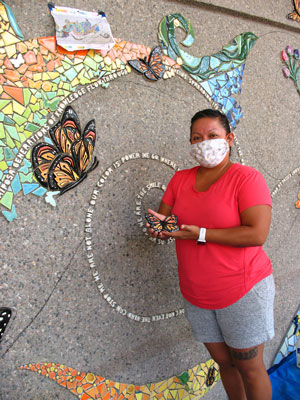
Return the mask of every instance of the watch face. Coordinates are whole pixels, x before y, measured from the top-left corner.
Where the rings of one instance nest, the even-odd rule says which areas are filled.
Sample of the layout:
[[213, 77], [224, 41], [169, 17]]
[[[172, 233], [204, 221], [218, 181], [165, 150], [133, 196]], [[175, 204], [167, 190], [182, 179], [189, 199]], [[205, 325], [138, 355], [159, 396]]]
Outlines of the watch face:
[[197, 243], [198, 244], [204, 245], [206, 243], [205, 239], [204, 241], [198, 240]]

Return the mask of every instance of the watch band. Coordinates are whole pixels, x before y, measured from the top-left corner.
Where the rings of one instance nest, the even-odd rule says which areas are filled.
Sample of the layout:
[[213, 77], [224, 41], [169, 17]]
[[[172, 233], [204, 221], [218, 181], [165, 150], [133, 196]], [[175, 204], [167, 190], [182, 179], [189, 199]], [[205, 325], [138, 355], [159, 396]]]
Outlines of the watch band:
[[201, 227], [200, 230], [199, 236], [197, 240], [197, 244], [202, 244], [202, 245], [206, 243], [205, 237], [206, 235], [206, 228]]

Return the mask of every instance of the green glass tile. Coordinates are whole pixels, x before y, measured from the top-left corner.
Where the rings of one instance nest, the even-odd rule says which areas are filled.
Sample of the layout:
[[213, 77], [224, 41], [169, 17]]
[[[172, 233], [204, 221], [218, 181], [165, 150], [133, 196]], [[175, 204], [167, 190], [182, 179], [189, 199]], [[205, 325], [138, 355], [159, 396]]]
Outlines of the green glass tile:
[[[32, 132], [26, 130], [25, 129], [23, 133], [27, 139], [28, 138], [32, 135]], [[20, 133], [19, 135], [21, 135]]]
[[64, 61], [72, 66], [73, 65], [73, 61], [68, 58], [69, 57], [65, 55], [64, 57]]
[[46, 94], [49, 100], [50, 99], [51, 101], [52, 98], [56, 97], [57, 93], [52, 91], [50, 92], [46, 92]]
[[41, 92], [43, 92], [44, 94], [44, 91], [40, 90], [42, 91], [40, 92], [37, 92], [34, 97], [37, 99], [43, 98], [42, 97], [42, 96]]
[[0, 146], [5, 147], [6, 146], [6, 142], [5, 144], [0, 138]]
[[0, 123], [0, 139], [4, 139], [5, 137], [5, 132], [4, 128], [3, 123]]
[[34, 114], [33, 122], [34, 122], [40, 126], [42, 126], [46, 123], [47, 119], [43, 118], [41, 114], [37, 113]]
[[4, 152], [3, 148], [0, 147], [0, 160], [1, 162], [4, 158]]
[[40, 112], [43, 116], [46, 116], [50, 113], [45, 109], [41, 109]]
[[[64, 69], [61, 65], [60, 67], [56, 68], [56, 70], [55, 71], [60, 73], [64, 73], [65, 70]], [[58, 77], [57, 79], [59, 79]]]
[[7, 169], [8, 167], [7, 163], [5, 162], [7, 161], [1, 161], [0, 164], [0, 170], [3, 171]]
[[6, 208], [11, 209], [13, 197], [13, 192], [6, 192], [2, 198], [1, 197], [0, 204], [1, 204], [6, 207]]
[[76, 77], [77, 73], [74, 69], [75, 68], [71, 68], [63, 74], [66, 76], [67, 76], [67, 78], [71, 81]]
[[4, 119], [4, 123], [7, 124], [14, 125], [14, 121], [6, 115], [5, 115]]
[[64, 91], [61, 89], [60, 88], [57, 92], [58, 96], [64, 95]]
[[[62, 62], [63, 70], [62, 72], [64, 72], [64, 71], [69, 69], [71, 66], [71, 65], [63, 60], [60, 62]], [[56, 70], [58, 71], [61, 67], [60, 67]]]
[[26, 107], [30, 101], [31, 97], [31, 92], [28, 88], [24, 88], [23, 90], [24, 104]]
[[89, 70], [88, 73], [89, 78], [91, 79], [95, 76], [94, 75], [93, 71]]
[[26, 135], [22, 132], [19, 132], [19, 135], [21, 143], [22, 143], [27, 139]]
[[109, 66], [107, 65], [106, 64], [105, 69], [107, 72], [111, 72], [112, 71], [112, 67], [110, 64]]
[[34, 112], [35, 112], [39, 110], [40, 108], [40, 107], [39, 103], [35, 103], [37, 104], [32, 105], [34, 104], [30, 104], [29, 106], [33, 113]]
[[91, 57], [87, 56], [84, 60], [83, 63], [91, 68], [91, 69], [96, 70], [98, 69], [97, 64]]
[[103, 61], [103, 57], [96, 53], [95, 53], [93, 58], [95, 61], [95, 62], [99, 63]]
[[20, 125], [24, 124], [27, 120], [27, 119], [20, 115], [16, 113], [14, 113], [13, 116], [13, 120], [19, 125]]
[[7, 104], [11, 102], [11, 100], [0, 99], [0, 110], [4, 108]]
[[30, 183], [33, 182], [33, 172], [29, 172], [28, 174], [19, 173], [20, 179], [22, 183], [26, 183], [26, 182]]
[[56, 77], [58, 78], [55, 78], [52, 82], [56, 84], [59, 84], [60, 80], [60, 77]]
[[4, 116], [5, 116], [1, 111], [0, 114], [0, 121], [3, 122], [4, 120]]
[[5, 159], [8, 160], [13, 160], [15, 156], [14, 152], [10, 149], [6, 147], [4, 150]]
[[17, 131], [15, 127], [16, 126], [6, 125], [5, 124], [5, 129], [8, 131], [10, 136], [14, 139], [19, 140], [19, 136]]
[[28, 122], [25, 128], [26, 129], [32, 132], [35, 132], [39, 130], [40, 128], [40, 127], [34, 124], [29, 122], [29, 124]]
[[30, 106], [28, 106], [23, 114], [24, 117], [28, 119], [28, 118], [32, 112]]
[[84, 66], [83, 65], [82, 63], [77, 65], [73, 68], [78, 72], [80, 72]]

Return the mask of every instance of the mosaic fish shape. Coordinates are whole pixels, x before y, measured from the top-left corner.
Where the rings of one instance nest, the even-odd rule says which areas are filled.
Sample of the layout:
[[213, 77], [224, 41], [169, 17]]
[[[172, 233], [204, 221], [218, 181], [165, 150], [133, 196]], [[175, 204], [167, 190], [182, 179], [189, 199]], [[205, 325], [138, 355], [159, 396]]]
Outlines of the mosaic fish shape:
[[[40, 197], [48, 195], [47, 189], [39, 185], [33, 176], [30, 160], [31, 149], [37, 142], [49, 139], [48, 132], [51, 127], [61, 116], [66, 106], [82, 96], [99, 87], [107, 87], [110, 81], [131, 72], [128, 60], [148, 59], [152, 48], [115, 38], [116, 44], [110, 51], [84, 51], [68, 52], [56, 45], [55, 37], [48, 37], [25, 40], [8, 5], [4, 1], [0, 0], [0, 172], [0, 204], [8, 210], [1, 212], [11, 222], [17, 215], [14, 206], [14, 197], [20, 192], [33, 194]], [[167, 79], [178, 75], [202, 93], [212, 105], [224, 111], [229, 117], [234, 128], [242, 116], [241, 110], [232, 96], [240, 92], [245, 60], [257, 37], [250, 33], [238, 35], [231, 43], [212, 56], [197, 58], [178, 48], [174, 31], [176, 27], [186, 30], [187, 37], [182, 44], [189, 47], [194, 39], [192, 24], [180, 14], [173, 14], [163, 18], [159, 26], [159, 41], [164, 53], [163, 62], [166, 70], [162, 78]], [[30, 164], [27, 173], [21, 170], [26, 166], [26, 162]], [[55, 196], [51, 194], [51, 204], [55, 206]]]
[[78, 371], [70, 367], [64, 365], [53, 363], [44, 363], [30, 364], [18, 367], [21, 370], [29, 370], [37, 373], [54, 381], [61, 386], [67, 389], [80, 400], [90, 400], [94, 399], [111, 400], [120, 400], [124, 399], [133, 400], [146, 400], [150, 399], [165, 400], [189, 400], [203, 397], [220, 378], [218, 366], [212, 359], [195, 367], [177, 376], [155, 383], [151, 383], [144, 385], [137, 385], [115, 382], [98, 375]]

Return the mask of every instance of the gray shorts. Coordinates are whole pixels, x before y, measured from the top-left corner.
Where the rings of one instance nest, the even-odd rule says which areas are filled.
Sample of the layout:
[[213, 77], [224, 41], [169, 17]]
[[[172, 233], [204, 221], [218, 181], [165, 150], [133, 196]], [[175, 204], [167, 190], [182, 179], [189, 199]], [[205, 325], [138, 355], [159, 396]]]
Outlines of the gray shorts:
[[194, 306], [186, 300], [184, 306], [185, 310], [185, 314], [191, 326], [195, 339], [203, 343], [225, 342], [230, 347], [238, 349], [249, 348], [261, 344], [274, 337], [273, 303], [274, 303], [275, 288], [273, 276], [272, 274], [259, 282], [245, 295], [236, 302], [229, 306], [221, 309], [212, 310], [204, 309]]

